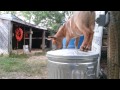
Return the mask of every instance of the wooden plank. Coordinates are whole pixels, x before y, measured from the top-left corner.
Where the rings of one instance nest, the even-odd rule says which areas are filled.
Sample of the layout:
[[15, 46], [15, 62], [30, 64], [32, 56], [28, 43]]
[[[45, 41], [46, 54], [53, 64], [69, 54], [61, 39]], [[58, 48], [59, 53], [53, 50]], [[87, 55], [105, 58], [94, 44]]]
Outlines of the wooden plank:
[[10, 55], [12, 52], [12, 43], [13, 31], [13, 23], [9, 21], [9, 25], [8, 36], [9, 37], [8, 40], [9, 44], [8, 42], [8, 51]]
[[108, 35], [103, 35], [103, 39], [107, 39]]
[[42, 40], [42, 49], [44, 52], [45, 48], [45, 31], [43, 31]]
[[24, 41], [24, 46], [25, 44], [25, 26], [24, 28], [23, 32], [24, 30], [23, 35], [24, 33], [23, 37]]
[[[42, 39], [42, 37], [32, 37], [32, 39]], [[28, 39], [30, 38], [26, 38], [24, 39]]]
[[31, 53], [32, 45], [32, 36], [33, 32], [31, 27], [30, 29], [30, 34], [29, 39], [30, 37], [29, 42], [29, 49]]
[[108, 28], [109, 32], [108, 33], [108, 42], [107, 57], [107, 72], [108, 70], [107, 74], [107, 78], [110, 79], [120, 79], [119, 75], [120, 77], [120, 35], [119, 37], [120, 33], [120, 29], [119, 31], [120, 27], [120, 20], [119, 22], [120, 16], [120, 11], [111, 11], [109, 12], [110, 14], [110, 22]]
[[102, 46], [102, 51], [107, 51], [107, 46]]
[[102, 39], [102, 44], [103, 46], [107, 46], [108, 44], [108, 40], [106, 39]]
[[108, 35], [108, 32], [107, 28], [104, 28], [103, 33], [103, 35]]

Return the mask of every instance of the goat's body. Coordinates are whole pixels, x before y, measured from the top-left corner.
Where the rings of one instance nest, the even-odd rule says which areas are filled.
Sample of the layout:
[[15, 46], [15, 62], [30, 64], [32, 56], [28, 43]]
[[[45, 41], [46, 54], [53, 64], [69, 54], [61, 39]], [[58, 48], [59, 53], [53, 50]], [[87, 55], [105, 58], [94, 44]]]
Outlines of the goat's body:
[[81, 46], [81, 50], [85, 49], [84, 48], [84, 47], [89, 48], [92, 41], [93, 35], [93, 31], [95, 24], [95, 12], [93, 11], [75, 11], [74, 13], [68, 21], [62, 26], [61, 26], [55, 36], [57, 39], [58, 37], [58, 41], [62, 43], [62, 40], [65, 36], [66, 38], [66, 47], [67, 47], [71, 38], [76, 38], [76, 46], [78, 45], [79, 37], [82, 35], [84, 35], [84, 39], [85, 38]]
[[95, 24], [95, 17], [94, 19], [95, 15], [95, 14], [89, 11], [76, 11], [76, 13], [75, 11], [73, 15], [65, 24], [64, 23], [65, 27], [67, 33], [67, 35], [68, 33], [71, 38], [76, 37], [74, 38], [79, 37], [81, 36], [79, 35], [82, 35], [85, 30], [84, 31], [83, 26], [88, 27], [86, 28], [90, 28], [90, 26]]

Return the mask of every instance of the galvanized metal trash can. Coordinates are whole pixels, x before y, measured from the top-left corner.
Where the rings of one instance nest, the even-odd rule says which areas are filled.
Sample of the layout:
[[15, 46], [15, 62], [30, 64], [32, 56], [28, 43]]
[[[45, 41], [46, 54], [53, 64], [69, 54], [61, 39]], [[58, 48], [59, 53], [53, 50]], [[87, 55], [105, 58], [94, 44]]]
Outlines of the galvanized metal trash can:
[[48, 79], [95, 79], [97, 78], [96, 73], [97, 75], [97, 68], [98, 58], [99, 54], [95, 52], [90, 51], [88, 52], [83, 52], [78, 49], [59, 49], [61, 50], [48, 51], [46, 55], [48, 59], [48, 65], [47, 63], [48, 73]]

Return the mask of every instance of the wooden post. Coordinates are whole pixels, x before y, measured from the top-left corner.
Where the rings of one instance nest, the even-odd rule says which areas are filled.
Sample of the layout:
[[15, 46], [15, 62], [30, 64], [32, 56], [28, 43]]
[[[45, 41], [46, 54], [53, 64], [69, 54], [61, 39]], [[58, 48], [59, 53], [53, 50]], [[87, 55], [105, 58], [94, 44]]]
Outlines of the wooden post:
[[42, 40], [42, 50], [45, 51], [45, 30], [43, 31]]
[[111, 11], [110, 14], [110, 23], [108, 29], [109, 30], [108, 33], [108, 51], [107, 55], [108, 53], [107, 58], [108, 74], [107, 72], [108, 79], [119, 79], [119, 74], [120, 60], [120, 11]]
[[12, 44], [13, 32], [13, 23], [9, 21], [9, 25], [8, 36], [8, 53], [11, 54], [12, 52]]
[[32, 45], [32, 36], [33, 32], [31, 27], [30, 29], [30, 33], [29, 40], [29, 49], [31, 53]]
[[24, 31], [23, 33], [24, 35], [23, 39], [24, 37], [24, 45], [25, 45], [25, 26], [23, 31]]

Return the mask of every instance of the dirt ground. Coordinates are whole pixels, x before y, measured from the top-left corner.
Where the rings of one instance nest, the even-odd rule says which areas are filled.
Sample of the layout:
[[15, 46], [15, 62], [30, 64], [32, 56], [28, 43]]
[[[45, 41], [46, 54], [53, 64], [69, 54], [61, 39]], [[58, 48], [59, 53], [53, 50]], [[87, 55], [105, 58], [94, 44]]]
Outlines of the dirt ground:
[[[30, 71], [30, 73], [20, 72], [11, 72], [7, 74], [0, 74], [0, 77], [3, 77], [0, 79], [47, 79], [47, 73], [48, 75], [47, 68], [47, 59], [46, 55], [33, 55], [34, 52], [33, 51], [30, 55], [29, 53], [30, 56], [26, 61], [29, 66], [33, 68], [30, 69], [34, 69], [36, 70], [35, 74]], [[107, 73], [107, 59], [106, 61], [107, 57], [106, 59], [106, 54], [103, 53], [102, 55], [101, 62], [101, 67], [103, 70], [106, 75]], [[38, 68], [36, 68], [37, 65]], [[31, 70], [33, 71], [35, 70]]]
[[[27, 61], [29, 63], [44, 63], [46, 66], [46, 67], [42, 68], [42, 72], [43, 74], [39, 76], [29, 77], [31, 76], [25, 78], [29, 78], [33, 79], [31, 78], [36, 79], [47, 79], [47, 72], [48, 74], [47, 69], [47, 57], [44, 55], [42, 56], [34, 56], [30, 57]], [[107, 53], [102, 53], [101, 58], [100, 64], [101, 68], [106, 76], [107, 74]]]
[[43, 64], [46, 66], [42, 67], [41, 71], [43, 73], [41, 75], [32, 77], [28, 77], [28, 78], [35, 79], [47, 79], [47, 58], [44, 54], [43, 56], [33, 56], [28, 59], [27, 62], [33, 64], [34, 63], [35, 65], [35, 63], [40, 65]]
[[[44, 52], [43, 54], [41, 50], [37, 50], [39, 51], [32, 51], [31, 53], [27, 54], [29, 58], [25, 58], [20, 60], [19, 61], [16, 59], [18, 61], [14, 62], [16, 61], [12, 61], [15, 63], [20, 61], [20, 63], [16, 63], [20, 66], [17, 67], [16, 65], [9, 67], [12, 69], [6, 69], [7, 65], [8, 66], [12, 65], [10, 64], [10, 60], [8, 64], [9, 65], [5, 64], [6, 66], [6, 67], [4, 65], [4, 68], [2, 67], [3, 65], [1, 65], [0, 70], [0, 79], [47, 79], [47, 57], [46, 57]], [[16, 51], [18, 52], [14, 51], [14, 53], [20, 54], [23, 54], [23, 51], [21, 50]], [[23, 60], [24, 63], [22, 63], [22, 60]], [[7, 60], [8, 59], [4, 60], [7, 61]], [[22, 66], [24, 67], [21, 67]]]
[[27, 63], [25, 67], [27, 67], [23, 69], [25, 70], [19, 71], [14, 70], [9, 72], [5, 71], [2, 71], [2, 69], [0, 69], [0, 79], [47, 79], [47, 59], [45, 55], [41, 56], [31, 56], [29, 59], [28, 57], [26, 61], [25, 59], [25, 63]]

